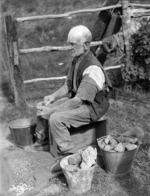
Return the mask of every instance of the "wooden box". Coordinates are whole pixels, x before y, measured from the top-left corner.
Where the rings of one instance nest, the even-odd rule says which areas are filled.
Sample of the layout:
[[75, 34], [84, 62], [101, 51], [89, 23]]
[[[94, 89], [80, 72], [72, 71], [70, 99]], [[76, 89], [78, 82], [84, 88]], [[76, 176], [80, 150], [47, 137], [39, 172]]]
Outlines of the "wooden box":
[[[107, 119], [104, 117], [100, 119], [97, 122], [82, 126], [78, 128], [71, 128], [69, 129], [71, 136], [72, 140], [76, 147], [76, 150], [83, 149], [90, 145], [95, 146], [97, 145], [97, 143], [96, 139], [106, 135], [107, 133], [106, 125], [107, 123]], [[50, 135], [49, 141], [50, 143], [50, 152], [53, 156], [57, 158], [59, 156], [57, 152], [57, 145], [51, 134]]]

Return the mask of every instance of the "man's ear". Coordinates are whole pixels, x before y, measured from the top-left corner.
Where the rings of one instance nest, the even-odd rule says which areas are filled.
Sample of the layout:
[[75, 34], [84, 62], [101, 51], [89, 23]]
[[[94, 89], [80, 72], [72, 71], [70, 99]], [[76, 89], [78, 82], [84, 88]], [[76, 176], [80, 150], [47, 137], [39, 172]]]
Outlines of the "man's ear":
[[86, 41], [83, 45], [86, 51], [89, 47], [89, 43], [87, 42]]

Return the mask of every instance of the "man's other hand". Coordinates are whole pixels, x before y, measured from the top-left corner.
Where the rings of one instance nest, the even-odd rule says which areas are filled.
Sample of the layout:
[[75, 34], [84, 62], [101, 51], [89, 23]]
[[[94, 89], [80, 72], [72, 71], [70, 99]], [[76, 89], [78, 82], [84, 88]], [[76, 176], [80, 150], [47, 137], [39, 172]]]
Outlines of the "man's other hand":
[[50, 115], [54, 112], [54, 109], [46, 107], [40, 107], [42, 108], [38, 109], [37, 114], [37, 116], [40, 116], [45, 119], [49, 119]]
[[53, 95], [48, 95], [50, 96], [45, 96], [44, 99], [45, 106], [46, 106], [54, 102], [55, 99]]

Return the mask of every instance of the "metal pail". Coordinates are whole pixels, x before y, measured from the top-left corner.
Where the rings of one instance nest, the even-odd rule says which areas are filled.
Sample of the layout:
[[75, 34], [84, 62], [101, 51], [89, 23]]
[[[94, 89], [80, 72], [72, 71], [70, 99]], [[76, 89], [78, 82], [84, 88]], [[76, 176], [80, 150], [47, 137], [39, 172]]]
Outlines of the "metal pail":
[[79, 168], [78, 171], [69, 171], [66, 169], [65, 168], [66, 163], [68, 158], [75, 155], [74, 153], [74, 155], [70, 155], [66, 157], [61, 160], [60, 165], [65, 176], [68, 184], [69, 190], [76, 194], [81, 194], [85, 193], [91, 189], [92, 182], [93, 178], [93, 176], [95, 169], [95, 165], [88, 169], [84, 170]]
[[18, 119], [10, 122], [9, 125], [8, 125], [12, 135], [15, 143], [17, 145], [15, 146], [21, 147], [30, 145], [34, 143], [34, 138], [35, 140], [34, 136], [35, 132], [36, 124], [32, 119], [28, 118], [21, 118], [23, 119]]
[[[115, 175], [124, 175], [130, 173], [132, 169], [133, 162], [135, 158], [135, 157], [140, 145], [137, 145], [139, 146], [135, 149], [129, 151], [119, 152], [110, 152], [103, 149], [99, 147], [100, 149], [103, 161], [104, 161], [105, 167], [106, 172]], [[105, 136], [100, 138], [97, 140], [102, 140], [108, 136]]]

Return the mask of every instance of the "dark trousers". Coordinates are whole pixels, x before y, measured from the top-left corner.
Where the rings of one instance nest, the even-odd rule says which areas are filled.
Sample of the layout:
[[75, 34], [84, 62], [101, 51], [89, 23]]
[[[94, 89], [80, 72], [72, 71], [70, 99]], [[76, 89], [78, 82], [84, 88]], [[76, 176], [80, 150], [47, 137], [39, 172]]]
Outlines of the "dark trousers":
[[[36, 134], [39, 142], [41, 143], [45, 142], [48, 139], [49, 135], [48, 129], [50, 132], [50, 136], [51, 134], [56, 143], [58, 148], [58, 152], [63, 154], [67, 154], [76, 153], [76, 148], [72, 141], [69, 130], [69, 128], [73, 127], [77, 128], [84, 125], [88, 124], [91, 122], [90, 113], [89, 109], [87, 105], [84, 104], [79, 107], [75, 109], [70, 110], [70, 109], [63, 111], [59, 111], [55, 112], [50, 116], [48, 120], [37, 117], [37, 125]], [[60, 103], [61, 104], [67, 100], [69, 99], [67, 97], [66, 99], [62, 99], [56, 102], [50, 106], [54, 105], [58, 107]], [[103, 115], [108, 109], [108, 108], [104, 106], [102, 113]]]

